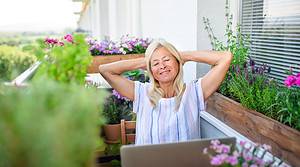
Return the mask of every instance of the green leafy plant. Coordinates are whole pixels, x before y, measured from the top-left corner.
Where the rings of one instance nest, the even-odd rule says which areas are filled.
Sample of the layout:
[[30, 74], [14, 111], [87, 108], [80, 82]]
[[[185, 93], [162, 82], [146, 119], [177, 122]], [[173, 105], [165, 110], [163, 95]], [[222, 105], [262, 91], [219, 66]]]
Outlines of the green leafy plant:
[[232, 14], [229, 14], [229, 5], [228, 0], [226, 0], [226, 4], [225, 6], [226, 12], [225, 16], [226, 22], [226, 27], [225, 36], [228, 40], [224, 43], [215, 36], [212, 29], [209, 19], [205, 17], [203, 17], [203, 21], [206, 30], [210, 39], [213, 50], [221, 51], [226, 50], [230, 50], [233, 55], [232, 65], [238, 65], [241, 67], [246, 63], [249, 53], [248, 54], [249, 48], [247, 45], [249, 45], [249, 37], [245, 35], [242, 34], [241, 30], [241, 26], [239, 25], [236, 26], [236, 33], [233, 33], [232, 16]]
[[8, 81], [9, 80], [11, 80], [31, 66], [36, 60], [36, 58], [34, 55], [24, 52], [20, 49], [16, 47], [1, 45], [0, 46], [0, 79]]
[[139, 69], [137, 70], [129, 71], [122, 74], [125, 77], [131, 80], [135, 81], [139, 81], [145, 83], [143, 82], [147, 82], [149, 81], [149, 77], [147, 73], [146, 72], [146, 71]]
[[106, 119], [106, 123], [109, 124], [118, 124], [120, 123], [122, 119], [131, 120], [132, 102], [127, 99], [119, 94], [117, 91], [113, 90], [112, 89], [112, 93], [106, 100], [104, 106], [103, 114]]
[[11, 87], [4, 90], [0, 91], [0, 104], [1, 108], [0, 113], [0, 167], [14, 166], [35, 167], [48, 167], [52, 166], [59, 167], [67, 167], [65, 166], [79, 167], [94, 166], [94, 152], [99, 142], [99, 126], [104, 123], [104, 119], [101, 115], [100, 109], [104, 98], [104, 93], [97, 90], [84, 88], [75, 84], [67, 84], [59, 83], [46, 79], [33, 81], [28, 88], [24, 89]]
[[[132, 101], [121, 95], [115, 90], [112, 90], [112, 94], [106, 100], [104, 106], [104, 110], [103, 112], [108, 124], [116, 124], [120, 123], [121, 119], [131, 120], [135, 120], [135, 114], [131, 111], [133, 110]], [[123, 74], [123, 76], [131, 80], [136, 81], [145, 82], [149, 81], [149, 78], [145, 72], [146, 71], [140, 70], [132, 70], [134, 71], [129, 71]]]
[[63, 42], [59, 41], [59, 42], [53, 44], [49, 42], [49, 37], [45, 41], [48, 46], [48, 52], [44, 52], [49, 56], [45, 59], [42, 59], [43, 62], [37, 73], [35, 77], [39, 78], [41, 76], [46, 76], [50, 78], [60, 82], [67, 83], [75, 82], [83, 85], [85, 82], [85, 77], [87, 72], [87, 68], [92, 61], [92, 57], [90, 56], [89, 47], [85, 40], [84, 36], [80, 34], [76, 34], [74, 37], [74, 41], [70, 42], [69, 41]]
[[[249, 55], [249, 37], [242, 34], [240, 26], [238, 24], [235, 35], [232, 30], [232, 15], [229, 14], [229, 5], [227, 0], [226, 3], [226, 20], [227, 22], [225, 35], [227, 39], [226, 44], [216, 38], [214, 34], [208, 18], [203, 18], [204, 23], [214, 50], [229, 50], [233, 53], [234, 57], [229, 70], [225, 78], [218, 91], [222, 94], [239, 102], [247, 108], [255, 110], [298, 130], [300, 130], [300, 94], [299, 87], [288, 88], [278, 84], [274, 79], [270, 79], [269, 75], [271, 68], [266, 65], [257, 66]], [[293, 76], [289, 76], [286, 81], [286, 86], [291, 87], [292, 80], [296, 85], [298, 80], [293, 78]], [[300, 85], [300, 78], [299, 83]]]

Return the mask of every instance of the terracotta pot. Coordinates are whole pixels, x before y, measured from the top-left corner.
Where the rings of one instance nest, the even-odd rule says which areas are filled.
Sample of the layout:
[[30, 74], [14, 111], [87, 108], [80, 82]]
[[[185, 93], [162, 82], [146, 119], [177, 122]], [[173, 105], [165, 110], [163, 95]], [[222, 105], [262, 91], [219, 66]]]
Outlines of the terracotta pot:
[[104, 130], [105, 140], [106, 143], [116, 143], [120, 141], [121, 131], [120, 124], [107, 124], [109, 125], [104, 125], [103, 130]]
[[143, 57], [144, 57], [144, 54], [129, 54], [125, 55], [105, 55], [93, 56], [93, 60], [91, 65], [88, 68], [88, 73], [98, 73], [99, 71], [98, 69], [99, 65], [104, 64], [111, 63], [116, 61], [132, 59]]
[[255, 142], [263, 144], [264, 143], [268, 144], [272, 146], [272, 154], [281, 158], [286, 161], [293, 166], [298, 166], [300, 163], [300, 132], [279, 122], [268, 117], [256, 111], [248, 109], [244, 107], [239, 103], [233, 100], [218, 93], [215, 93], [208, 99], [206, 111], [213, 115], [220, 120], [246, 137]]

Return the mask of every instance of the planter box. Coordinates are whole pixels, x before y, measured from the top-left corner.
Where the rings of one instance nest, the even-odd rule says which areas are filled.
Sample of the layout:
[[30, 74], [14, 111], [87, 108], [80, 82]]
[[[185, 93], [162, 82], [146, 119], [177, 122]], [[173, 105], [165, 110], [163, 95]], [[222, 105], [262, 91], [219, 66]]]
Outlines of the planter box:
[[268, 144], [272, 146], [272, 153], [286, 161], [293, 166], [298, 166], [300, 163], [300, 132], [287, 126], [264, 115], [260, 113], [253, 110], [248, 109], [244, 107], [239, 103], [218, 93], [214, 93], [208, 100], [207, 105], [207, 111], [226, 124], [253, 141], [259, 143], [264, 143]]
[[98, 73], [99, 71], [98, 69], [99, 65], [104, 64], [111, 63], [116, 61], [132, 59], [143, 57], [144, 57], [144, 54], [128, 54], [126, 55], [113, 55], [97, 56], [93, 56], [93, 59], [92, 63], [88, 68], [88, 73]]

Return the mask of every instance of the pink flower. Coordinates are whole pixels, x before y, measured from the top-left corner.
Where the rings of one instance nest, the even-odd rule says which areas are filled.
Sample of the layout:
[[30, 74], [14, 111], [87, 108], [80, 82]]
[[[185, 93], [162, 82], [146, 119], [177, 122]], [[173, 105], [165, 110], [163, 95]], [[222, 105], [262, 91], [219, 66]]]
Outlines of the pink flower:
[[219, 145], [220, 143], [220, 141], [218, 140], [211, 140], [211, 144], [214, 145]]
[[240, 146], [244, 147], [247, 142], [245, 141], [241, 141], [239, 142]]
[[213, 157], [212, 156], [211, 162], [210, 160], [211, 165], [219, 165], [223, 164], [226, 159], [227, 159], [228, 155], [226, 154], [219, 154], [217, 155]]
[[296, 77], [292, 75], [289, 76], [285, 79], [284, 84], [288, 87], [290, 87], [294, 85], [296, 81]]
[[262, 145], [263, 149], [265, 149], [267, 151], [271, 151], [271, 146], [266, 144], [264, 144]]
[[226, 162], [232, 165], [233, 165], [233, 166], [238, 164], [238, 160], [236, 156], [228, 156], [226, 160]]
[[226, 145], [223, 145], [222, 143], [222, 152], [225, 153], [229, 153], [230, 151], [230, 146]]
[[248, 163], [244, 162], [242, 165], [242, 167], [248, 167], [249, 166]]
[[64, 39], [69, 42], [72, 43], [73, 43], [73, 38], [71, 34], [68, 34], [64, 36]]
[[50, 45], [54, 45], [58, 43], [58, 40], [57, 39], [49, 38], [48, 37], [43, 41], [47, 44]]
[[58, 42], [59, 47], [60, 46], [64, 46], [64, 43], [60, 41], [61, 42]]
[[300, 87], [300, 73], [298, 73], [298, 76], [297, 74], [295, 84]]
[[243, 157], [245, 160], [246, 161], [251, 161], [253, 159], [252, 155], [247, 153], [248, 152], [243, 152]]

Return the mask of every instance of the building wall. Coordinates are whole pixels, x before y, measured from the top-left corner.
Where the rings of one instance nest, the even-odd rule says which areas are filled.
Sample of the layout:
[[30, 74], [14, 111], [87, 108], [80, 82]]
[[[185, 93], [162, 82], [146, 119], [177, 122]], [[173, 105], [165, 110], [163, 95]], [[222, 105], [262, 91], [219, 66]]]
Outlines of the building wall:
[[[225, 0], [189, 0], [185, 1], [179, 0], [163, 0], [165, 1], [156, 0], [90, 0], [86, 11], [83, 12], [79, 22], [79, 27], [91, 31], [91, 35], [99, 39], [109, 38], [114, 40], [119, 38], [123, 35], [128, 34], [139, 37], [163, 38], [170, 42], [180, 51], [191, 50], [209, 50], [211, 47], [207, 32], [205, 30], [202, 18], [207, 16], [210, 20], [216, 36], [225, 41], [224, 35], [226, 23], [225, 20]], [[184, 80], [188, 82], [194, 79], [202, 76], [209, 70], [209, 66], [199, 63], [190, 62], [185, 64], [184, 69]], [[231, 5], [231, 12], [234, 16], [233, 24], [235, 25], [238, 19], [238, 5], [239, 0], [229, 0]]]
[[[144, 37], [163, 38], [173, 44], [179, 51], [190, 50], [196, 50], [197, 48], [197, 0], [190, 0], [186, 1], [178, 0], [166, 0], [162, 1], [158, 0], [141, 0], [142, 33]], [[196, 63], [189, 62], [184, 67], [184, 81], [188, 82], [196, 78]]]
[[[226, 41], [225, 34], [226, 23], [225, 14], [225, 2], [227, 1], [221, 0], [198, 0], [197, 9], [198, 7], [197, 28], [197, 48], [200, 50], [211, 50], [212, 48], [208, 35], [203, 22], [203, 17], [205, 17], [209, 19], [213, 30], [215, 35], [218, 39], [222, 41]], [[233, 22], [234, 28], [235, 30], [235, 26], [238, 22], [239, 18], [238, 13], [239, 15], [239, 1], [241, 0], [229, 0], [230, 8], [230, 12], [233, 16]], [[210, 66], [202, 63], [198, 63], [196, 68], [197, 73], [197, 77], [200, 77], [207, 73], [207, 72], [210, 68]]]

